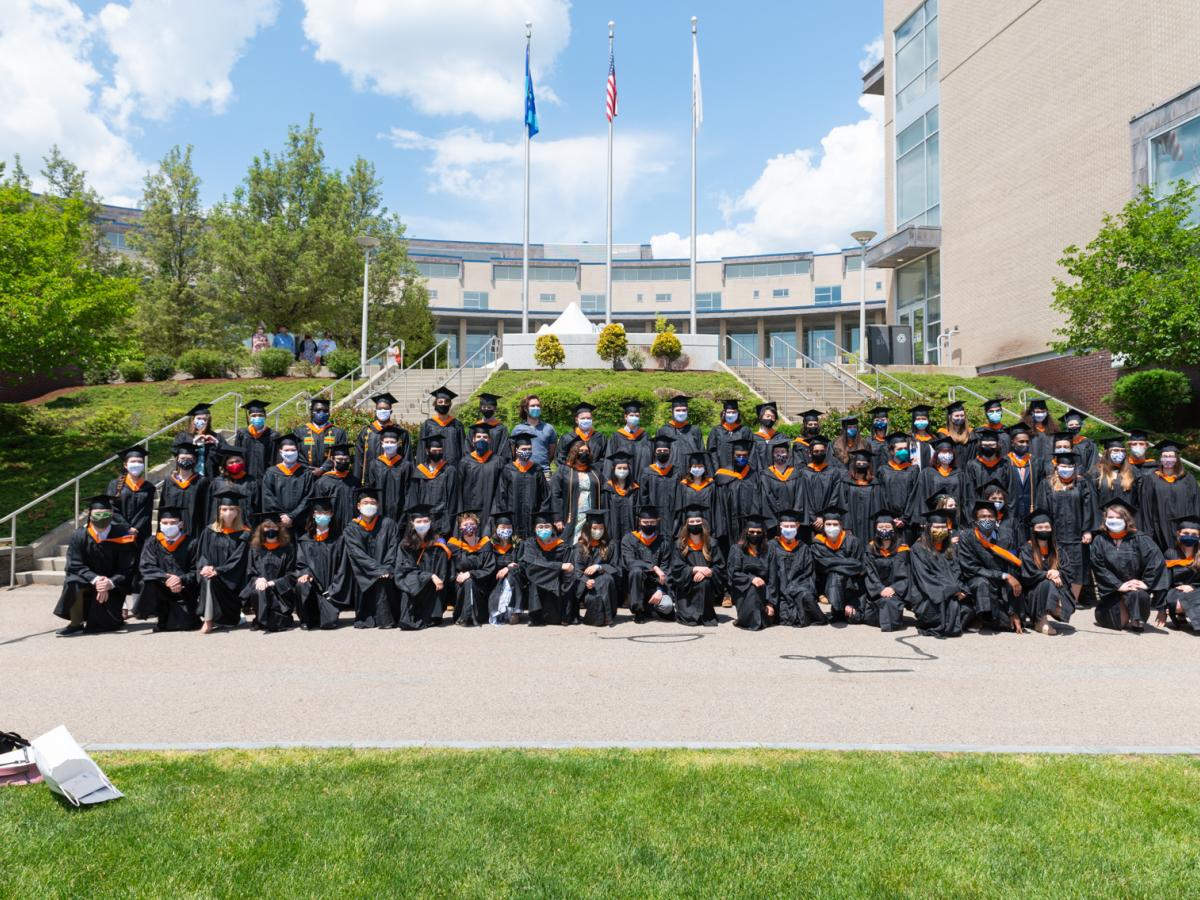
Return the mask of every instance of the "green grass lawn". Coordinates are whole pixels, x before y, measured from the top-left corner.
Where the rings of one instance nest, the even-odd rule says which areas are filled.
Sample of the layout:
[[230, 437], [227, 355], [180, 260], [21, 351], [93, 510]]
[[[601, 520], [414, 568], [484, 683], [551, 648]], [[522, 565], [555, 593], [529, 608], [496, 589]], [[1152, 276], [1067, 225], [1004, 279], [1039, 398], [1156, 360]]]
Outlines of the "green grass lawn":
[[8, 896], [227, 896], [261, 892], [277, 896], [726, 896], [1187, 896], [1200, 887], [1200, 762], [1195, 759], [734, 751], [287, 751], [96, 755], [126, 798], [86, 810], [69, 809], [43, 787], [0, 789], [1, 894]]

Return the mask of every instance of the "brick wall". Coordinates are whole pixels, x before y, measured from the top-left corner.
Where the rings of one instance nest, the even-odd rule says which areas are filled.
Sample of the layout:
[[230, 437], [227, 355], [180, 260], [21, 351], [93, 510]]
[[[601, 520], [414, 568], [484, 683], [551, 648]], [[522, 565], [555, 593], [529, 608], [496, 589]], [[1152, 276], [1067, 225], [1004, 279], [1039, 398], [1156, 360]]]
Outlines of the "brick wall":
[[1022, 379], [1084, 411], [1091, 412], [1111, 420], [1113, 410], [1102, 400], [1111, 390], [1120, 370], [1111, 367], [1111, 353], [1103, 351], [1081, 356], [1068, 356], [992, 370], [987, 374], [1006, 375]]

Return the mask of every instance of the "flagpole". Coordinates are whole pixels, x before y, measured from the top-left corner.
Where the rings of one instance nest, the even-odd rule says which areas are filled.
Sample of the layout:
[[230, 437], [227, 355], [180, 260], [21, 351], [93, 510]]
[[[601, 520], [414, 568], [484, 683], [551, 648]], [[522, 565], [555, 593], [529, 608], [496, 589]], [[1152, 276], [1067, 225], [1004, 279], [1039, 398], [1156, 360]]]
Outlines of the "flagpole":
[[[522, 333], [528, 334], [530, 330], [529, 323], [529, 250], [530, 214], [530, 127], [523, 116], [524, 146], [524, 205], [523, 238], [522, 295]], [[527, 42], [527, 62], [529, 57], [531, 39], [532, 21], [525, 22]]]
[[[611, 323], [613, 306], [612, 285], [613, 239], [612, 235], [613, 221], [613, 123], [615, 115], [608, 117], [607, 199], [607, 215], [606, 230], [607, 236], [606, 265], [605, 314], [605, 324]], [[610, 60], [613, 54], [615, 22], [610, 20], [608, 24], [609, 28]]]
[[[694, 65], [693, 74], [691, 156], [691, 224], [690, 255], [690, 333], [694, 336], [697, 332], [696, 297], [697, 217], [697, 110], [696, 105], [698, 101], [696, 80], [698, 73]], [[697, 17], [693, 16], [691, 20], [693, 43], [693, 59], [697, 60]]]

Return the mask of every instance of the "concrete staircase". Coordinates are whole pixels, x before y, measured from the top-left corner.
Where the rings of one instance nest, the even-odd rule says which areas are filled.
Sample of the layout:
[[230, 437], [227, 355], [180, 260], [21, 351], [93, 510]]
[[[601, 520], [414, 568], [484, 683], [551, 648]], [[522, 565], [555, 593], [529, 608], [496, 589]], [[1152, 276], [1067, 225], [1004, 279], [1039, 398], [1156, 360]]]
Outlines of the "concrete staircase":
[[782, 415], [789, 420], [797, 420], [800, 412], [812, 408], [824, 411], [831, 409], [845, 410], [875, 396], [870, 389], [857, 384], [850, 379], [843, 380], [824, 368], [791, 368], [754, 366], [729, 368], [761, 396], [776, 402]]
[[53, 550], [56, 555], [34, 559], [34, 569], [16, 572], [15, 581], [16, 585], [45, 585], [62, 586], [65, 576], [67, 543], [54, 545]]
[[495, 366], [452, 370], [444, 368], [430, 369], [403, 369], [395, 368], [390, 372], [384, 372], [363, 397], [355, 398], [357, 403], [364, 403], [373, 395], [389, 391], [398, 401], [393, 406], [393, 421], [408, 423], [419, 423], [429, 416], [431, 411], [431, 391], [444, 385], [459, 395], [460, 402], [465, 401], [495, 370]]

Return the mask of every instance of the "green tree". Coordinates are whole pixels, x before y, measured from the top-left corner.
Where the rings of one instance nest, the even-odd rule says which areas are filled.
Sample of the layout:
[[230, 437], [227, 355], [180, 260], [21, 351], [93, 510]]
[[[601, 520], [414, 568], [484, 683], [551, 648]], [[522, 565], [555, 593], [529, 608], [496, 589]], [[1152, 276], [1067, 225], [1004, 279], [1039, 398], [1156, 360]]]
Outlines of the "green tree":
[[535, 363], [540, 366], [554, 369], [565, 362], [565, 350], [559, 338], [553, 334], [544, 334], [536, 337], [534, 355]]
[[628, 341], [624, 327], [618, 323], [611, 323], [603, 328], [599, 336], [596, 347], [597, 354], [601, 360], [610, 362], [615, 370], [619, 361], [625, 358], [628, 352]]
[[1180, 181], [1167, 196], [1156, 198], [1147, 186], [1115, 216], [1105, 216], [1099, 234], [1082, 250], [1074, 245], [1066, 247], [1060, 262], [1072, 280], [1055, 279], [1053, 308], [1066, 316], [1066, 324], [1055, 332], [1062, 338], [1053, 345], [1057, 351], [1082, 355], [1102, 348], [1123, 356], [1130, 366], [1162, 365], [1173, 367], [1193, 364], [1200, 355], [1200, 227], [1189, 224], [1197, 188]]

